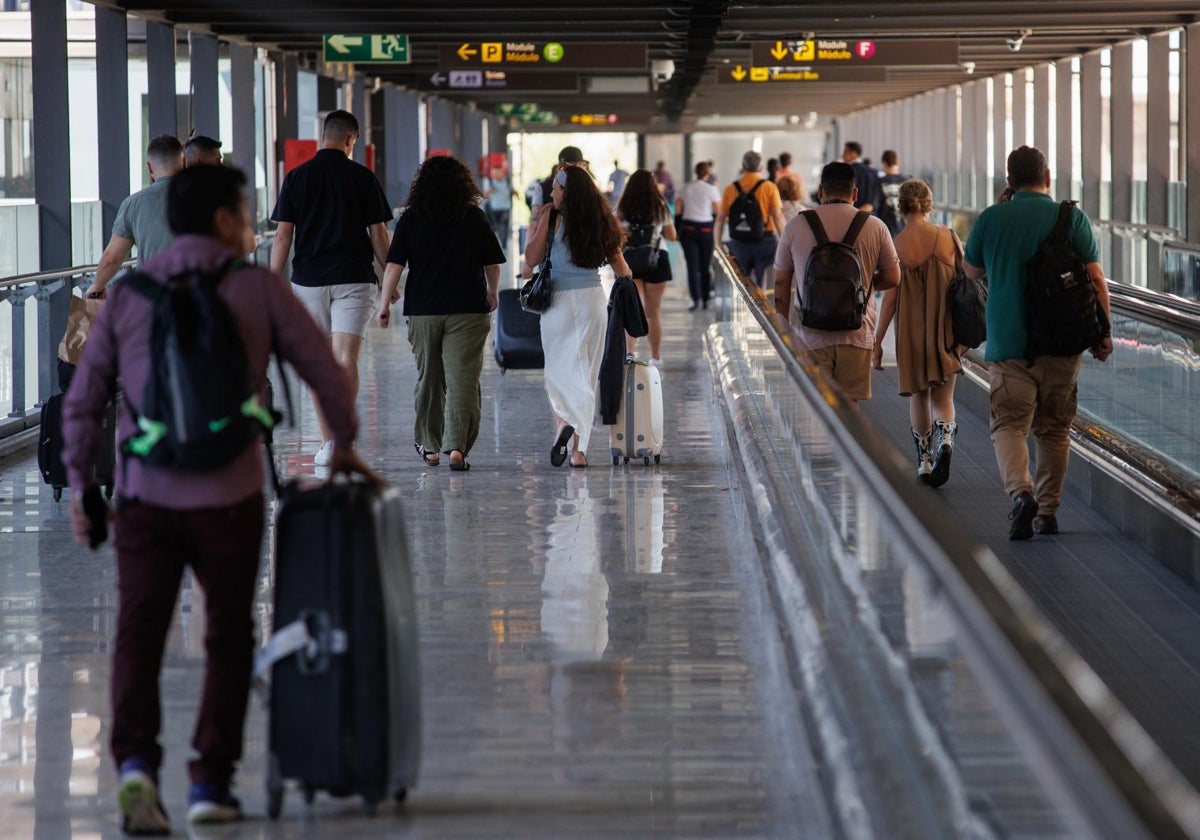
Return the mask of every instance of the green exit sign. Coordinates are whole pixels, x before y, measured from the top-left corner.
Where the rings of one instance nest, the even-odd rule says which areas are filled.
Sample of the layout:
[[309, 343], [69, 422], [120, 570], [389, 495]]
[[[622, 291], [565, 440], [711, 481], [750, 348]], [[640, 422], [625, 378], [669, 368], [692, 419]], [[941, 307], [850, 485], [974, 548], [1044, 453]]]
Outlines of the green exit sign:
[[529, 116], [537, 113], [540, 110], [536, 103], [513, 103], [498, 103], [496, 107], [497, 114], [501, 116], [516, 116], [520, 117]]
[[409, 36], [405, 34], [361, 34], [357, 35], [343, 34], [327, 34], [323, 36], [324, 60], [329, 63], [341, 62], [358, 63], [386, 63], [407, 64], [411, 62], [409, 46]]

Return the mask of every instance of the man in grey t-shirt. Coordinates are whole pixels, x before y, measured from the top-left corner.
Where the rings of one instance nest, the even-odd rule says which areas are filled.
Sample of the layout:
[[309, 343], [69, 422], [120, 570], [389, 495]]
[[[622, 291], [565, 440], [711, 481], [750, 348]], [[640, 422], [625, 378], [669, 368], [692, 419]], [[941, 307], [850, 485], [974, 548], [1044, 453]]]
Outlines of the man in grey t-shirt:
[[149, 186], [127, 197], [121, 204], [113, 224], [110, 240], [100, 259], [95, 279], [85, 295], [90, 296], [101, 293], [129, 256], [133, 246], [137, 244], [139, 264], [169, 246], [174, 238], [168, 226], [166, 202], [168, 179], [184, 167], [183, 148], [178, 139], [169, 135], [158, 135], [147, 146], [147, 166], [152, 182]]

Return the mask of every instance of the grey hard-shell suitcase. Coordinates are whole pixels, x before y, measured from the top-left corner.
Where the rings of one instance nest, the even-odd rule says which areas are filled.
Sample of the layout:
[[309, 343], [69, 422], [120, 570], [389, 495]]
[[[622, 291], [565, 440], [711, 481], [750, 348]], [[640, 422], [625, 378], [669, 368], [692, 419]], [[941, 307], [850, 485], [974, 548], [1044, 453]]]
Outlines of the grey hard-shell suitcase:
[[360, 795], [369, 814], [387, 797], [402, 801], [417, 779], [420, 751], [420, 711], [416, 616], [399, 490], [354, 481], [304, 488], [291, 484], [282, 489], [276, 523], [274, 632], [259, 660], [271, 669], [267, 791], [269, 816], [276, 819], [281, 811], [285, 779], [297, 779], [307, 802], [320, 790], [337, 797]]
[[610, 427], [610, 450], [613, 465], [633, 459], [641, 459], [645, 465], [660, 462], [664, 439], [664, 407], [660, 372], [658, 368], [631, 358], [625, 362], [625, 384], [620, 408], [615, 424]]

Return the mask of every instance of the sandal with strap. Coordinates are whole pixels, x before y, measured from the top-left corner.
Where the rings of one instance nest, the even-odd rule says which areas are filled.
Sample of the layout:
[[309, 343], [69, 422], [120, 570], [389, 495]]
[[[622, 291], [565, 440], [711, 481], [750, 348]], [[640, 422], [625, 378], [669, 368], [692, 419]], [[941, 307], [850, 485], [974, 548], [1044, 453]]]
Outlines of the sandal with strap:
[[574, 426], [567, 424], [561, 428], [557, 437], [551, 450], [550, 459], [552, 466], [559, 467], [566, 461], [569, 453], [568, 445], [575, 432]]
[[[454, 449], [450, 453], [449, 467], [451, 471], [469, 471], [470, 465], [466, 458], [465, 454], [460, 450]], [[456, 461], [454, 457], [456, 452], [460, 456], [460, 460]]]
[[438, 466], [440, 463], [440, 454], [436, 451], [427, 449], [421, 444], [415, 442], [414, 446], [419, 455], [428, 466]]

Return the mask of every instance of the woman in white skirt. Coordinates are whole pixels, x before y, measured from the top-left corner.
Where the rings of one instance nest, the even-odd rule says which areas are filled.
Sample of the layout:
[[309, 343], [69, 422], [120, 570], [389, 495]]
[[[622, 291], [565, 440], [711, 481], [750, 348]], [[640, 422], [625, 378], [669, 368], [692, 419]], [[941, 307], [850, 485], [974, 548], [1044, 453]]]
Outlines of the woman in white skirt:
[[537, 266], [542, 262], [549, 241], [554, 291], [550, 308], [541, 315], [541, 335], [545, 361], [545, 385], [558, 430], [551, 453], [551, 464], [559, 467], [569, 459], [573, 468], [587, 467], [586, 455], [595, 421], [598, 379], [607, 329], [607, 300], [600, 283], [599, 268], [609, 262], [619, 277], [631, 274], [621, 252], [623, 235], [607, 201], [583, 168], [566, 166], [553, 177], [551, 197], [555, 213], [542, 213], [525, 251], [526, 265]]

